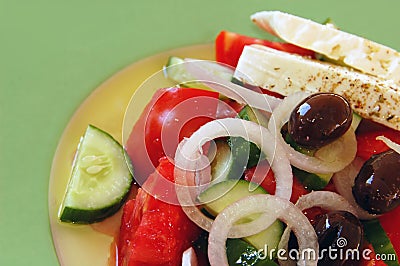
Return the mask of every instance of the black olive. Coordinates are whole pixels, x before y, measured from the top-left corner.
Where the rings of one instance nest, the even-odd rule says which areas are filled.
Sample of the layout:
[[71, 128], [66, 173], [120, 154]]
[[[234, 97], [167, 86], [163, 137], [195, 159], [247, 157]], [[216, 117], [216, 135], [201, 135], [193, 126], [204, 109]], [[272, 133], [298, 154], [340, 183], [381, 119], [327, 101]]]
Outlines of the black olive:
[[373, 214], [382, 214], [390, 211], [400, 205], [400, 155], [393, 150], [390, 150], [385, 152], [375, 155], [365, 162], [355, 180], [355, 183], [352, 189], [353, 194], [356, 201], [362, 208]]
[[331, 211], [329, 213], [317, 216], [314, 224], [314, 228], [318, 237], [319, 249], [320, 249], [318, 265], [353, 265], [351, 262], [359, 261], [360, 257], [356, 255], [361, 253], [360, 251], [363, 235], [363, 228], [361, 222], [351, 213], [344, 211]]
[[299, 145], [311, 148], [318, 148], [323, 146], [332, 142], [344, 134], [349, 128], [352, 122], [352, 110], [347, 100], [341, 96], [333, 93], [318, 93], [310, 96], [303, 100], [291, 113], [288, 124], [288, 131], [293, 140]]

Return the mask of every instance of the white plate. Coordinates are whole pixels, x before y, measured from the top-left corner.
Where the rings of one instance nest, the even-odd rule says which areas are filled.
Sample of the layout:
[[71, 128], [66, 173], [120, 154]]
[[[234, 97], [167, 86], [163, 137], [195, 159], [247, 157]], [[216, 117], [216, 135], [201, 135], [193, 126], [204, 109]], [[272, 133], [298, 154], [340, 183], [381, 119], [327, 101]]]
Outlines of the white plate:
[[[60, 264], [67, 266], [83, 265], [90, 266], [97, 266], [108, 265], [108, 260], [112, 237], [97, 232], [89, 225], [73, 225], [60, 223], [57, 216], [70, 175], [73, 157], [78, 143], [88, 124], [92, 124], [108, 132], [118, 140], [122, 141], [122, 123], [125, 111], [132, 95], [144, 80], [161, 69], [167, 61], [169, 56], [190, 57], [204, 59], [214, 59], [213, 47], [211, 44], [180, 48], [155, 55], [135, 63], [117, 73], [92, 92], [76, 111], [66, 127], [60, 140], [53, 161], [49, 186], [49, 215], [53, 241]], [[143, 95], [143, 100], [137, 110], [139, 115], [152, 94], [151, 90], [148, 95]], [[162, 82], [155, 87], [162, 86]]]

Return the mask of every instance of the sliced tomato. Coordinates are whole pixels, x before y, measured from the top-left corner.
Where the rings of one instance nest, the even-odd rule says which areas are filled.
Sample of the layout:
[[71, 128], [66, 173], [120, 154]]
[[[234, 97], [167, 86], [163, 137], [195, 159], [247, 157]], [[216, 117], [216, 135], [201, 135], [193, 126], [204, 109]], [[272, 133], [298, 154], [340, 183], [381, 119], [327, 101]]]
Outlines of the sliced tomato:
[[135, 170], [135, 179], [141, 186], [148, 176], [153, 173], [158, 164], [159, 159], [166, 155], [173, 158], [178, 144], [184, 137], [188, 137], [202, 125], [214, 119], [216, 115], [218, 104], [218, 93], [199, 89], [187, 88], [177, 88], [167, 88], [158, 90], [153, 97], [142, 113], [139, 119], [133, 128], [128, 140], [126, 148], [131, 159]]
[[372, 155], [381, 153], [385, 151], [389, 150], [389, 148], [384, 142], [380, 140], [376, 140], [376, 137], [380, 136], [384, 136], [388, 138], [397, 143], [400, 143], [400, 132], [393, 129], [380, 127], [375, 130], [363, 131], [357, 133], [357, 156], [362, 158], [367, 161]]
[[[173, 205], [162, 201], [149, 194], [144, 189], [139, 189], [136, 199], [128, 201], [124, 207], [118, 243], [118, 265], [130, 266], [143, 265], [180, 265], [183, 251], [190, 247], [200, 234], [201, 230], [188, 218], [179, 205]], [[173, 182], [174, 166], [167, 158], [162, 158], [157, 168], [157, 172], [149, 176], [145, 183], [151, 186], [157, 186], [151, 183], [157, 182], [159, 175]]]
[[397, 255], [397, 257], [400, 257], [400, 230], [399, 226], [400, 216], [400, 207], [397, 207], [397, 208], [379, 217], [379, 221], [380, 221], [382, 227], [390, 240]]
[[272, 48], [290, 53], [293, 53], [305, 56], [315, 57], [315, 52], [287, 43], [272, 42], [267, 40], [259, 39], [238, 34], [233, 32], [225, 31], [221, 31], [217, 37], [215, 42], [216, 60], [219, 62], [227, 64], [231, 66], [236, 67], [237, 63], [245, 45], [258, 44], [267, 46]]
[[229, 115], [226, 115], [227, 112], [226, 112], [220, 115], [218, 115], [218, 118], [232, 117], [236, 117], [237, 115], [244, 106], [244, 104], [239, 103], [229, 98], [223, 98], [221, 99], [229, 108], [230, 106], [229, 110], [228, 108], [224, 108], [224, 109], [228, 109], [229, 111]]
[[[256, 167], [265, 167], [266, 171], [269, 168], [268, 164], [266, 161], [262, 161], [259, 165], [252, 168], [248, 169], [244, 172], [244, 179], [248, 181], [250, 181], [254, 178], [256, 178], [256, 180], [263, 180], [260, 184], [260, 186], [266, 190], [269, 194], [275, 194], [276, 187], [276, 183], [274, 174], [272, 170], [273, 169], [269, 169], [267, 173], [264, 177], [259, 178], [254, 176]], [[298, 198], [303, 195], [309, 193], [298, 180], [295, 176], [293, 179], [292, 193], [290, 201], [294, 203], [297, 202]], [[265, 171], [261, 171], [259, 172], [264, 172], [265, 174]]]

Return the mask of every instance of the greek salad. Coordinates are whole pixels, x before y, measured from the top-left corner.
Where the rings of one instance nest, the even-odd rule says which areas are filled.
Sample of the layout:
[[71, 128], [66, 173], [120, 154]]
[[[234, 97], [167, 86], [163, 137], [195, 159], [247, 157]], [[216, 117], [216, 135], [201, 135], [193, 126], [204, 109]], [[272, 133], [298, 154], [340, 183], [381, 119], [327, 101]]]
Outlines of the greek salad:
[[72, 167], [72, 172], [59, 213], [60, 222], [76, 224], [95, 224], [122, 212], [109, 257], [110, 265], [362, 265], [399, 265], [400, 241], [400, 54], [391, 48], [343, 31], [330, 22], [322, 24], [279, 11], [262, 11], [252, 15], [251, 20], [258, 26], [283, 41], [274, 42], [222, 30], [215, 39], [215, 61], [209, 61], [171, 56], [163, 69], [163, 74], [177, 85], [157, 90], [131, 130], [126, 142], [122, 145], [107, 133], [93, 125], [89, 125], [79, 144]]

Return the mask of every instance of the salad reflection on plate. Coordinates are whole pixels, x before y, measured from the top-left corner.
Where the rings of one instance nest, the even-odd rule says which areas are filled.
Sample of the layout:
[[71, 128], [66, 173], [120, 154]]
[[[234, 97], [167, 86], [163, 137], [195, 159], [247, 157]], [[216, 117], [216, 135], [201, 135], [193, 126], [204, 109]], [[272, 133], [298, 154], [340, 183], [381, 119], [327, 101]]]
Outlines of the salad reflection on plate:
[[[385, 256], [387, 265], [397, 265], [400, 246], [399, 232], [395, 222], [399, 215], [400, 177], [393, 173], [400, 173], [400, 112], [398, 103], [400, 99], [400, 55], [391, 48], [336, 29], [333, 25], [324, 25], [278, 11], [265, 11], [252, 15], [252, 22], [287, 42], [280, 43], [257, 39], [224, 30], [217, 36], [214, 55], [212, 45], [195, 46], [170, 51], [136, 63], [117, 74], [97, 89], [80, 107], [65, 130], [54, 159], [50, 183], [49, 204], [53, 238], [60, 261], [63, 265], [75, 265], [84, 258], [85, 265], [203, 265], [234, 265], [240, 260], [252, 265], [276, 265], [292, 259], [308, 265], [316, 265], [320, 254], [320, 263], [352, 263], [356, 265], [375, 263]], [[289, 240], [292, 230], [297, 239], [296, 249]], [[343, 255], [334, 257], [324, 251], [333, 250]]]

